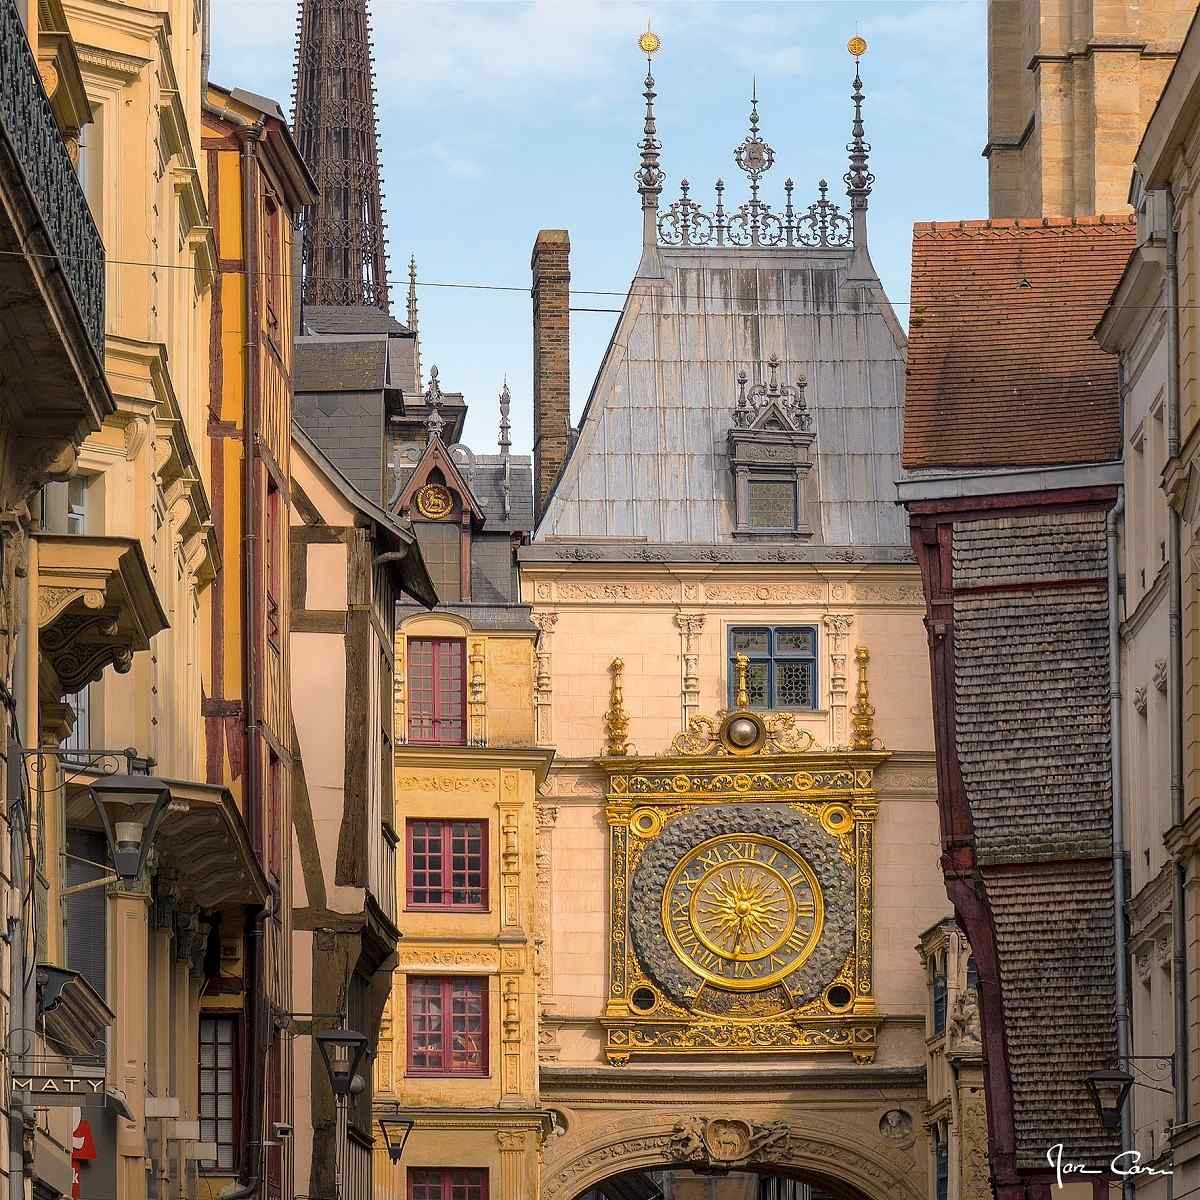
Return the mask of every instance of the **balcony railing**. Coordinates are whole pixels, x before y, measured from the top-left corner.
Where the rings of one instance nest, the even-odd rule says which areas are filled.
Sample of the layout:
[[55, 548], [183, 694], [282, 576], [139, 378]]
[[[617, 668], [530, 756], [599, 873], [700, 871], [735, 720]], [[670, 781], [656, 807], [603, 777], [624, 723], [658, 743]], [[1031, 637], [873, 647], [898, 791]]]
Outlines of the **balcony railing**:
[[0, 0], [0, 139], [23, 177], [27, 198], [43, 224], [76, 305], [88, 340], [102, 363], [103, 359], [105, 269], [104, 246], [47, 97], [15, 0]]

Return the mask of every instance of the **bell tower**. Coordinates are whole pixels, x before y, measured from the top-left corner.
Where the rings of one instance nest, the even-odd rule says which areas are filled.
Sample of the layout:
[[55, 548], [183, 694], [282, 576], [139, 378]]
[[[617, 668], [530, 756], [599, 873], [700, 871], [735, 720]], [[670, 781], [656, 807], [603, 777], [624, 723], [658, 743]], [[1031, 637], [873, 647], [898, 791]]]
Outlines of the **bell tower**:
[[387, 313], [389, 304], [380, 165], [378, 151], [373, 58], [367, 0], [301, 0], [295, 70], [293, 123], [300, 150], [318, 182], [318, 200], [305, 211], [304, 225], [303, 298], [305, 304], [372, 307]]

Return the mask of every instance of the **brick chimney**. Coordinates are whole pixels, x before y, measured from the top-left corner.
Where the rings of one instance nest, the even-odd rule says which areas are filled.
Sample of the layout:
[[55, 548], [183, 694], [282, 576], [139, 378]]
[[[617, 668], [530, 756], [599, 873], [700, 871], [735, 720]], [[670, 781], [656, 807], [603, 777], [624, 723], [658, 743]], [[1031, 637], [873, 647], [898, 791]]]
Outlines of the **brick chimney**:
[[569, 231], [549, 229], [538, 232], [531, 260], [532, 282], [534, 354], [533, 359], [533, 422], [534, 484], [537, 518], [542, 516], [551, 490], [566, 458], [571, 439], [569, 373]]

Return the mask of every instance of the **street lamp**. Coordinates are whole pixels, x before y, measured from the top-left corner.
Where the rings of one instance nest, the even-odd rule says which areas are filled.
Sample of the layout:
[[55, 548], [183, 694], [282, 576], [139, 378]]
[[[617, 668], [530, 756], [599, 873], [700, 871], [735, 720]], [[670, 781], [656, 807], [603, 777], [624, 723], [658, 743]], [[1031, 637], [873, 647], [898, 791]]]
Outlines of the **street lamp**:
[[385, 1116], [381, 1115], [378, 1119], [378, 1124], [382, 1133], [388, 1157], [393, 1164], [398, 1162], [402, 1156], [407, 1141], [415, 1124], [413, 1119], [400, 1117], [396, 1115]]
[[314, 1035], [335, 1096], [341, 1099], [361, 1092], [365, 1087], [365, 1081], [356, 1073], [369, 1045], [366, 1034], [351, 1030], [322, 1031]]
[[88, 789], [102, 824], [116, 873], [122, 881], [131, 882], [140, 878], [159, 824], [171, 801], [170, 787], [161, 779], [149, 775], [115, 774], [102, 777], [93, 782]]
[[1121, 1113], [1134, 1081], [1133, 1076], [1124, 1070], [1104, 1070], [1092, 1073], [1084, 1080], [1102, 1124], [1107, 1131], [1114, 1132], [1121, 1128]]

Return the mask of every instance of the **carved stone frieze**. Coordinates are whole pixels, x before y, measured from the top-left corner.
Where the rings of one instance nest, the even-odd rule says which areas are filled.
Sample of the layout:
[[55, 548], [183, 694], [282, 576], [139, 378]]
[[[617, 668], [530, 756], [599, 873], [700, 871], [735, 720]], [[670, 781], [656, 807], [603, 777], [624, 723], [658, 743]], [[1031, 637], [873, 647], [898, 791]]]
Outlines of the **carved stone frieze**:
[[771, 1162], [787, 1155], [792, 1130], [786, 1121], [760, 1123], [735, 1119], [690, 1116], [683, 1119], [675, 1127], [670, 1145], [671, 1152], [677, 1162], [701, 1163], [707, 1166], [731, 1166], [764, 1161]]
[[458, 793], [477, 792], [491, 792], [496, 790], [496, 783], [494, 778], [487, 776], [447, 776], [443, 777], [410, 775], [396, 777], [396, 788], [401, 791], [450, 792]]

